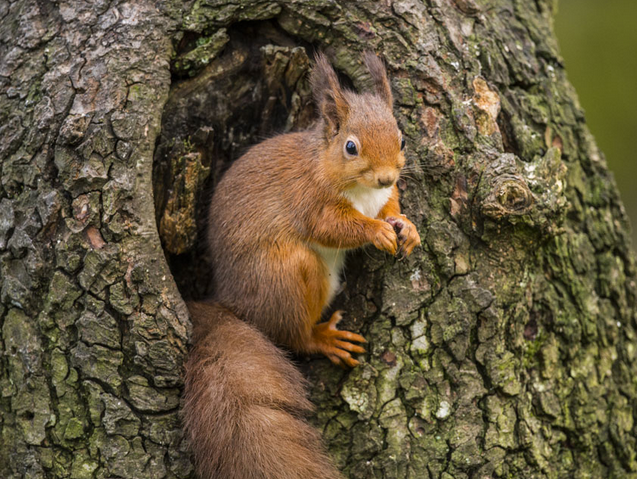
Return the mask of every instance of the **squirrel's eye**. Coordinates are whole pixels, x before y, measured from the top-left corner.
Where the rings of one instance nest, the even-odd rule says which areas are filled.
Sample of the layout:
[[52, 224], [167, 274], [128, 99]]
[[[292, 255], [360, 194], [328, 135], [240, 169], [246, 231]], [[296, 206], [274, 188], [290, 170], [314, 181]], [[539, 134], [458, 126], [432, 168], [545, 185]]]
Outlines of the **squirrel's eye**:
[[405, 144], [405, 140], [406, 139], [402, 138], [401, 139], [400, 147], [401, 151], [404, 150], [405, 146], [406, 142]]
[[353, 141], [349, 140], [346, 143], [345, 147], [345, 151], [350, 155], [356, 155], [357, 153], [357, 149], [356, 145]]

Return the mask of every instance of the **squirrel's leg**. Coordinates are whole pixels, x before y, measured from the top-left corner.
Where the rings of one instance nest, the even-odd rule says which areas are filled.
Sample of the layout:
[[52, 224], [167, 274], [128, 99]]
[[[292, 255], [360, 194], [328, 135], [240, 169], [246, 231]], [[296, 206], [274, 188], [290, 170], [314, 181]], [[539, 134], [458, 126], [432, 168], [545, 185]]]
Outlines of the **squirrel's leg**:
[[415, 226], [401, 211], [399, 201], [399, 191], [396, 185], [394, 185], [392, 193], [388, 201], [378, 214], [377, 218], [385, 221], [393, 227], [398, 237], [398, 249], [407, 257], [415, 247], [421, 244], [420, 237]]
[[301, 254], [295, 254], [297, 261], [294, 266], [296, 274], [289, 276], [294, 278], [294, 283], [301, 286], [302, 299], [293, 317], [297, 323], [294, 329], [296, 333], [290, 336], [289, 346], [293, 349], [303, 353], [310, 354], [320, 353], [326, 356], [337, 365], [353, 367], [360, 363], [353, 358], [351, 353], [364, 353], [365, 349], [353, 342], [363, 343], [367, 341], [361, 335], [346, 331], [339, 330], [336, 326], [342, 317], [341, 312], [335, 312], [329, 321], [320, 323], [322, 313], [327, 305], [329, 293], [329, 281], [327, 268], [320, 256], [314, 251], [308, 248]]
[[[329, 356], [335, 362], [356, 365], [349, 352], [361, 352], [362, 348], [338, 343], [353, 340], [365, 342], [361, 335], [347, 336], [351, 333], [337, 331], [333, 320], [331, 324], [319, 325], [321, 315], [330, 298], [330, 288], [329, 273], [323, 260], [306, 242], [292, 241], [286, 243], [280, 242], [265, 246], [248, 258], [248, 262], [240, 263], [238, 258], [232, 268], [222, 269], [216, 272], [215, 301], [232, 311], [235, 315], [258, 329], [275, 343], [304, 354], [321, 353]], [[227, 270], [230, 276], [223, 276]]]

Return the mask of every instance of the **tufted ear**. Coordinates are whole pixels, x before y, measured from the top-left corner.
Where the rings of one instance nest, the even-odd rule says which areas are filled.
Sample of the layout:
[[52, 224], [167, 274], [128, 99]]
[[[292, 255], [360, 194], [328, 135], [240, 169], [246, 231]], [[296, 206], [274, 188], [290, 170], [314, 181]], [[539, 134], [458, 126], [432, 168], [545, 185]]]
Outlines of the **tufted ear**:
[[391, 109], [393, 106], [393, 98], [385, 67], [383, 62], [377, 55], [370, 51], [366, 51], [364, 55], [365, 64], [371, 75], [375, 89], [375, 93], [379, 95], [387, 104]]
[[348, 117], [350, 106], [340, 86], [337, 75], [324, 54], [318, 53], [316, 56], [316, 62], [311, 74], [310, 80], [316, 103], [327, 127], [327, 131], [330, 136], [336, 135], [341, 127]]

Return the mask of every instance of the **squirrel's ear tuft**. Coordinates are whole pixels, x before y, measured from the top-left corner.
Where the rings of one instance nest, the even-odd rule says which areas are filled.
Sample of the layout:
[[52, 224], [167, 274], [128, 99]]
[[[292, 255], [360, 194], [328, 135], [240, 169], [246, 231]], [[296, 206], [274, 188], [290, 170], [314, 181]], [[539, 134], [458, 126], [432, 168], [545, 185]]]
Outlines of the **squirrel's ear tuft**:
[[385, 67], [383, 62], [377, 55], [370, 51], [366, 51], [364, 55], [365, 64], [372, 78], [376, 94], [378, 94], [387, 104], [391, 109], [393, 106], [393, 98]]
[[349, 113], [350, 107], [340, 86], [337, 75], [324, 54], [318, 53], [316, 56], [316, 62], [311, 74], [310, 80], [316, 103], [321, 114], [324, 119], [330, 135], [335, 135], [346, 120]]

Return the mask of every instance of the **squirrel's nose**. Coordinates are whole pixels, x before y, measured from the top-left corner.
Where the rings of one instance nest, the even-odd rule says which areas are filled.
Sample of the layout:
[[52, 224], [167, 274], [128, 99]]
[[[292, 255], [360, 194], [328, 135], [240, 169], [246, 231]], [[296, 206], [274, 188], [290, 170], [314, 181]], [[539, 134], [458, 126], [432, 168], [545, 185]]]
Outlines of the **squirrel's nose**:
[[387, 187], [392, 185], [395, 181], [397, 179], [393, 176], [379, 176], [377, 180], [379, 186], [383, 187]]

